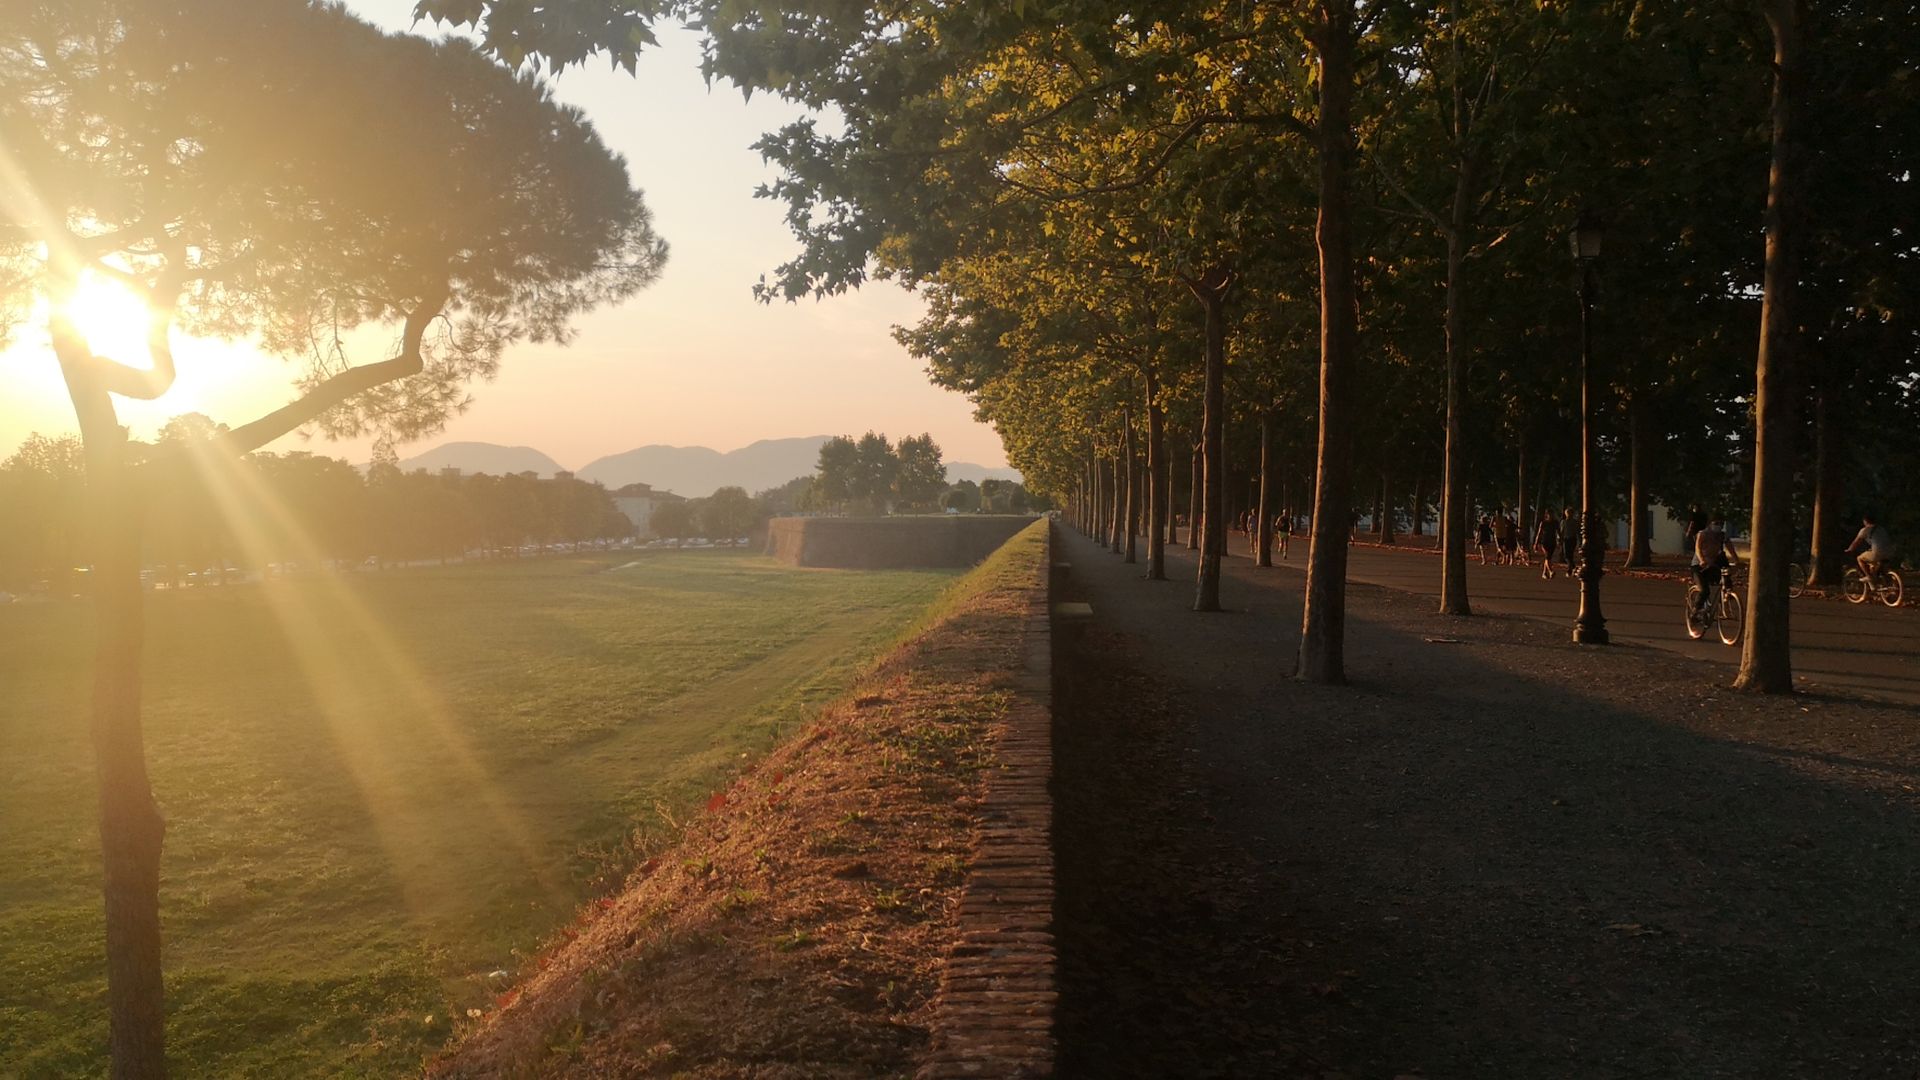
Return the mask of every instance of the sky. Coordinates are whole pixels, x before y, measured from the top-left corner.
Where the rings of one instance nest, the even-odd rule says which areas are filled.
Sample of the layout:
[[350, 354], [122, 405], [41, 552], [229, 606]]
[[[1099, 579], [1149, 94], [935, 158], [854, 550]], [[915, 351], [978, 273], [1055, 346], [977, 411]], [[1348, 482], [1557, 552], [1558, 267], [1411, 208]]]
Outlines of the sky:
[[[454, 439], [532, 446], [574, 469], [598, 457], [649, 444], [704, 445], [724, 452], [763, 438], [883, 431], [895, 437], [930, 431], [951, 461], [1006, 465], [998, 437], [960, 396], [931, 386], [920, 364], [891, 339], [890, 327], [918, 320], [921, 302], [891, 283], [877, 282], [844, 297], [762, 305], [751, 296], [752, 284], [798, 250], [777, 203], [752, 197], [754, 187], [776, 175], [750, 146], [761, 135], [803, 114], [796, 106], [760, 94], [747, 103], [731, 84], [708, 88], [698, 73], [698, 37], [683, 29], [661, 30], [661, 48], [643, 55], [636, 77], [609, 70], [603, 60], [569, 70], [554, 81], [558, 97], [585, 110], [607, 144], [623, 155], [672, 251], [662, 280], [618, 308], [599, 310], [576, 321], [578, 336], [566, 347], [527, 345], [508, 351], [497, 380], [472, 386], [473, 406], [440, 434], [400, 448], [402, 458]], [[159, 403], [122, 402], [122, 419], [137, 437], [150, 437], [169, 416], [193, 410], [235, 426], [289, 400], [295, 363], [261, 359], [244, 343], [176, 342], [180, 381]], [[74, 431], [71, 409], [46, 342], [27, 339], [0, 355], [0, 457], [30, 434]], [[349, 0], [348, 8], [389, 31], [410, 26], [412, 0]], [[269, 448], [309, 450], [364, 462], [366, 442], [304, 442], [295, 434]], [[423, 22], [414, 30], [436, 36], [442, 32]]]

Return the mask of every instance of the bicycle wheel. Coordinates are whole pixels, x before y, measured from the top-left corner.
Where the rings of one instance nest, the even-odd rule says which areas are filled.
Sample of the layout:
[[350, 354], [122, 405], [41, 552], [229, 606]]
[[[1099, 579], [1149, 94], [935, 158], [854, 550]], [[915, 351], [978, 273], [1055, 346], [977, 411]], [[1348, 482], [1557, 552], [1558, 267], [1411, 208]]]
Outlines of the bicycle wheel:
[[1805, 566], [1797, 562], [1790, 564], [1788, 574], [1788, 592], [1790, 597], [1795, 598], [1801, 597], [1805, 591], [1808, 574]]
[[1743, 630], [1743, 603], [1738, 593], [1729, 588], [1723, 588], [1717, 628], [1719, 638], [1724, 645], [1733, 646], [1739, 641]]
[[1851, 603], [1858, 604], [1863, 603], [1867, 600], [1869, 593], [1869, 584], [1858, 568], [1848, 568], [1843, 575], [1843, 592], [1847, 600]]
[[1904, 585], [1903, 580], [1897, 571], [1887, 570], [1882, 575], [1882, 586], [1880, 592], [1880, 600], [1889, 607], [1898, 607], [1902, 604], [1904, 597]]
[[1699, 640], [1705, 636], [1710, 615], [1701, 607], [1702, 591], [1698, 584], [1689, 585], [1685, 599], [1685, 622], [1688, 635], [1692, 640]]

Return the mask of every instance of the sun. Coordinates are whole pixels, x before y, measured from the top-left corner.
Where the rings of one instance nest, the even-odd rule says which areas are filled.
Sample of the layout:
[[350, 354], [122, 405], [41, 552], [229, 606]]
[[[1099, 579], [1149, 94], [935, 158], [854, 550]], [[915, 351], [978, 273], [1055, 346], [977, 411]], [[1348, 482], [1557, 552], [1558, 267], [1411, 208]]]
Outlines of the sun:
[[151, 362], [146, 343], [150, 309], [137, 293], [112, 277], [90, 271], [83, 273], [73, 293], [64, 306], [66, 314], [85, 337], [92, 353], [132, 367], [149, 367]]

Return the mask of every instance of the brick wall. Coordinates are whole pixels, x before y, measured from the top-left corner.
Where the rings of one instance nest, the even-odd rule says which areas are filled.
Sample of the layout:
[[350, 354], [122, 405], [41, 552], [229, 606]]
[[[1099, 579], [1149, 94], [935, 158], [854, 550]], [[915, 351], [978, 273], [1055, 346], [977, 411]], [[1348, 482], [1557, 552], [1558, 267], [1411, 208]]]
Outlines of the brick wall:
[[766, 552], [792, 565], [858, 569], [884, 569], [968, 566], [978, 563], [1035, 520], [1030, 516], [997, 515], [958, 515], [885, 518], [775, 518], [768, 522]]
[[1012, 701], [994, 734], [997, 763], [986, 779], [970, 867], [959, 907], [959, 936], [946, 959], [934, 1008], [930, 1053], [916, 1075], [921, 1080], [952, 1080], [964, 1077], [1051, 1077], [1054, 1063], [1054, 1006], [1057, 999], [1053, 929], [1054, 866], [1051, 845], [1052, 694], [1051, 683], [1050, 578], [1053, 548], [1051, 535], [1028, 588], [1023, 630], [1024, 664], [1006, 675]]

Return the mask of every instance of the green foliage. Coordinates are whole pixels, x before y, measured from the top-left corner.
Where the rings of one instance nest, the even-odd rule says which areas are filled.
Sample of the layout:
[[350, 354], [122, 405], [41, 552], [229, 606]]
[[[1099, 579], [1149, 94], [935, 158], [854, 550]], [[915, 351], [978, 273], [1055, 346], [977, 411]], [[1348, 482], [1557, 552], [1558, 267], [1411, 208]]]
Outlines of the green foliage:
[[730, 542], [749, 531], [757, 521], [757, 508], [752, 498], [739, 486], [728, 486], [720, 488], [701, 502], [699, 509], [699, 522], [703, 535], [710, 539]]
[[929, 507], [945, 486], [946, 468], [942, 461], [942, 452], [929, 433], [916, 436], [902, 437], [895, 448], [897, 463], [892, 485], [893, 494], [902, 502], [910, 506]]
[[[117, 0], [27, 1], [0, 20], [0, 142], [8, 146], [7, 222], [0, 230], [0, 308], [19, 311], [41, 297], [54, 313], [86, 272], [126, 279], [158, 308], [157, 342], [170, 324], [198, 334], [255, 338], [268, 352], [304, 360], [305, 406], [246, 432], [241, 451], [304, 422], [336, 435], [381, 432], [409, 439], [435, 430], [465, 405], [464, 384], [493, 375], [505, 349], [521, 341], [565, 340], [575, 315], [624, 298], [656, 279], [667, 253], [625, 168], [578, 111], [559, 104], [540, 80], [508, 70], [459, 39], [385, 35], [335, 5], [292, 0], [200, 0], [168, 6]], [[339, 380], [354, 362], [345, 344], [356, 327], [413, 325], [418, 334], [436, 314], [445, 318], [419, 342], [419, 360]], [[143, 396], [165, 393], [171, 358], [157, 355], [150, 373], [133, 356], [94, 359], [102, 386]]]

